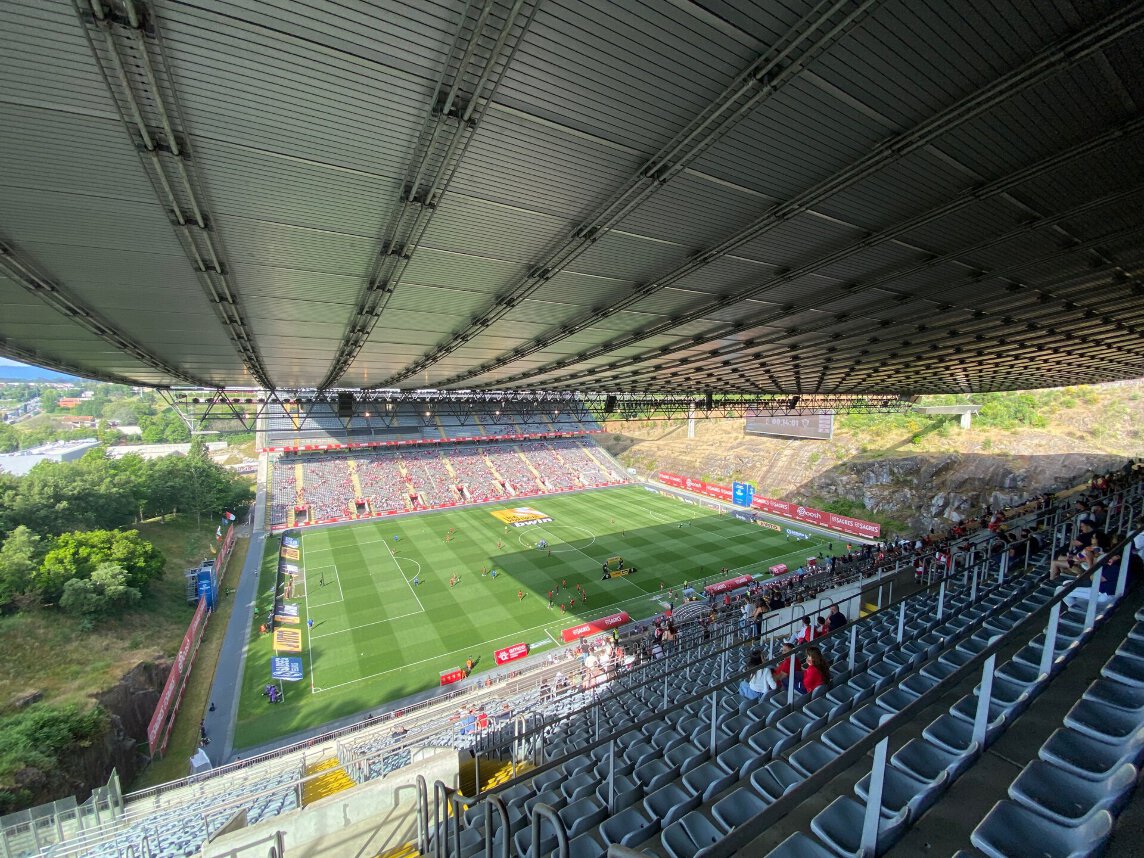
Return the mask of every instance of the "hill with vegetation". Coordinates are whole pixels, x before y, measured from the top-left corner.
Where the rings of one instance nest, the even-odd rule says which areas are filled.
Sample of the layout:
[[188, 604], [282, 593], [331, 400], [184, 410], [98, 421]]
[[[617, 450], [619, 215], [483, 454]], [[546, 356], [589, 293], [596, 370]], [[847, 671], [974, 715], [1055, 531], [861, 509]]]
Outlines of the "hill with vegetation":
[[832, 441], [793, 440], [746, 435], [743, 419], [695, 420], [695, 438], [688, 439], [687, 420], [609, 422], [599, 442], [643, 477], [663, 469], [717, 482], [752, 481], [761, 494], [822, 506], [834, 512], [879, 520], [893, 532], [914, 532], [979, 509], [1067, 484], [1091, 470], [1105, 469], [1144, 451], [1144, 380], [1095, 386], [960, 396], [924, 396], [918, 405], [978, 404], [982, 407], [969, 430], [960, 429], [958, 417], [917, 413], [837, 415]]
[[[75, 792], [84, 795], [93, 784], [105, 781], [113, 764], [127, 782], [140, 763], [136, 748], [164, 677], [163, 667], [175, 653], [194, 609], [186, 600], [185, 569], [212, 555], [219, 512], [245, 509], [252, 495], [251, 482], [212, 462], [200, 442], [185, 456], [172, 456], [146, 461], [132, 454], [115, 460], [97, 448], [73, 463], [42, 462], [23, 478], [0, 474], [0, 682], [0, 814]], [[128, 691], [119, 689], [127, 675]]]

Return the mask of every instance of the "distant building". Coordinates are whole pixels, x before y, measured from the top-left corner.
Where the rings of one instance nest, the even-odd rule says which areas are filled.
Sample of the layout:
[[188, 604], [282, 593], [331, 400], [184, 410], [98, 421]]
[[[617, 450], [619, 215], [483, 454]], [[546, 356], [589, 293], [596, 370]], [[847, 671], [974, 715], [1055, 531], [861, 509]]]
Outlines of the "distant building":
[[58, 415], [57, 419], [61, 422], [77, 428], [96, 428], [96, 418], [92, 416], [73, 414]]
[[[134, 454], [146, 459], [152, 459], [174, 454], [185, 455], [190, 451], [191, 443], [124, 445], [110, 446], [107, 451], [109, 456], [113, 458], [121, 458], [128, 455]], [[228, 442], [209, 442], [205, 445], [208, 452], [212, 453], [224, 450], [228, 447]]]
[[84, 400], [79, 397], [60, 397], [57, 401], [57, 405], [59, 408], [68, 409], [74, 408], [81, 404]]
[[0, 470], [18, 476], [25, 475], [37, 464], [43, 461], [52, 461], [63, 462], [76, 460], [95, 447], [99, 446], [98, 439], [90, 438], [71, 441], [54, 442], [14, 453], [0, 455]]

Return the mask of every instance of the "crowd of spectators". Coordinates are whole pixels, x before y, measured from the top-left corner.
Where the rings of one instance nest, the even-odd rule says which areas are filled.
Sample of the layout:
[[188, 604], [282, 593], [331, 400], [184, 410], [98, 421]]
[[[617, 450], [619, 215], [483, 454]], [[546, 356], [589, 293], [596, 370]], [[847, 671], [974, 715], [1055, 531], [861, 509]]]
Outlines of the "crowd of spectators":
[[[311, 520], [337, 519], [368, 511], [354, 503], [362, 500], [373, 513], [438, 507], [445, 504], [476, 503], [605, 484], [621, 480], [616, 474], [606, 471], [575, 439], [556, 440], [475, 445], [467, 443], [419, 449], [365, 449], [284, 454], [274, 461], [271, 485], [270, 521], [274, 526], [287, 523], [289, 509], [297, 503], [311, 507]], [[356, 493], [348, 463], [354, 462], [362, 495]], [[300, 490], [295, 481], [295, 464], [303, 464], [303, 478]]]

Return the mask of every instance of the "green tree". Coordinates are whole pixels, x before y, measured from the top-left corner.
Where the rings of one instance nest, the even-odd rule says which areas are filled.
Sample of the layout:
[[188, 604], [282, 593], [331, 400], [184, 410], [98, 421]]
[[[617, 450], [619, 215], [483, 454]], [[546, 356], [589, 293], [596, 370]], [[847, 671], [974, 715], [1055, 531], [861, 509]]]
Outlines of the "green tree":
[[9, 424], [0, 422], [0, 453], [9, 453], [18, 450], [20, 442], [19, 433]]
[[27, 527], [19, 524], [8, 536], [0, 549], [0, 607], [9, 604], [14, 597], [28, 588], [38, 564], [40, 548], [40, 538]]
[[89, 580], [97, 568], [106, 563], [112, 563], [122, 567], [126, 574], [126, 585], [142, 591], [150, 581], [161, 575], [165, 561], [162, 553], [136, 531], [90, 530], [62, 534], [44, 558], [40, 566], [33, 575], [33, 583], [46, 603], [61, 599], [68, 580]]
[[137, 603], [141, 596], [140, 591], [128, 585], [128, 575], [123, 566], [109, 562], [97, 566], [89, 579], [74, 578], [66, 582], [59, 602], [61, 609], [78, 616], [94, 618]]

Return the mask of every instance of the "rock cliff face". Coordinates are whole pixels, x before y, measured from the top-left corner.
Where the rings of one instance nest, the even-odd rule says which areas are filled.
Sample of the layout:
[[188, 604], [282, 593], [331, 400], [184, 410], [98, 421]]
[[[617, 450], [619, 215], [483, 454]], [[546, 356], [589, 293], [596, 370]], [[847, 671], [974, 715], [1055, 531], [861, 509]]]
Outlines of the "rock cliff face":
[[94, 787], [105, 785], [113, 769], [117, 769], [121, 784], [130, 784], [145, 760], [139, 749], [146, 741], [147, 727], [170, 668], [170, 664], [145, 662], [138, 665], [125, 675], [118, 684], [96, 696], [95, 701], [107, 714], [107, 728], [100, 740], [74, 750], [58, 773], [50, 775], [32, 767], [26, 768], [17, 773], [16, 784], [31, 795], [30, 806], [41, 804], [68, 794], [75, 795], [79, 803], [85, 801]]
[[839, 499], [861, 504], [867, 509], [907, 523], [915, 533], [977, 514], [988, 504], [995, 508], [1015, 504], [1040, 493], [1068, 488], [1086, 479], [1091, 473], [1111, 470], [1123, 466], [1124, 460], [1115, 456], [1080, 454], [1029, 456], [996, 456], [973, 454], [943, 454], [906, 456], [870, 461], [853, 461], [836, 466], [811, 478], [790, 492], [790, 498], [815, 497], [829, 501]]

